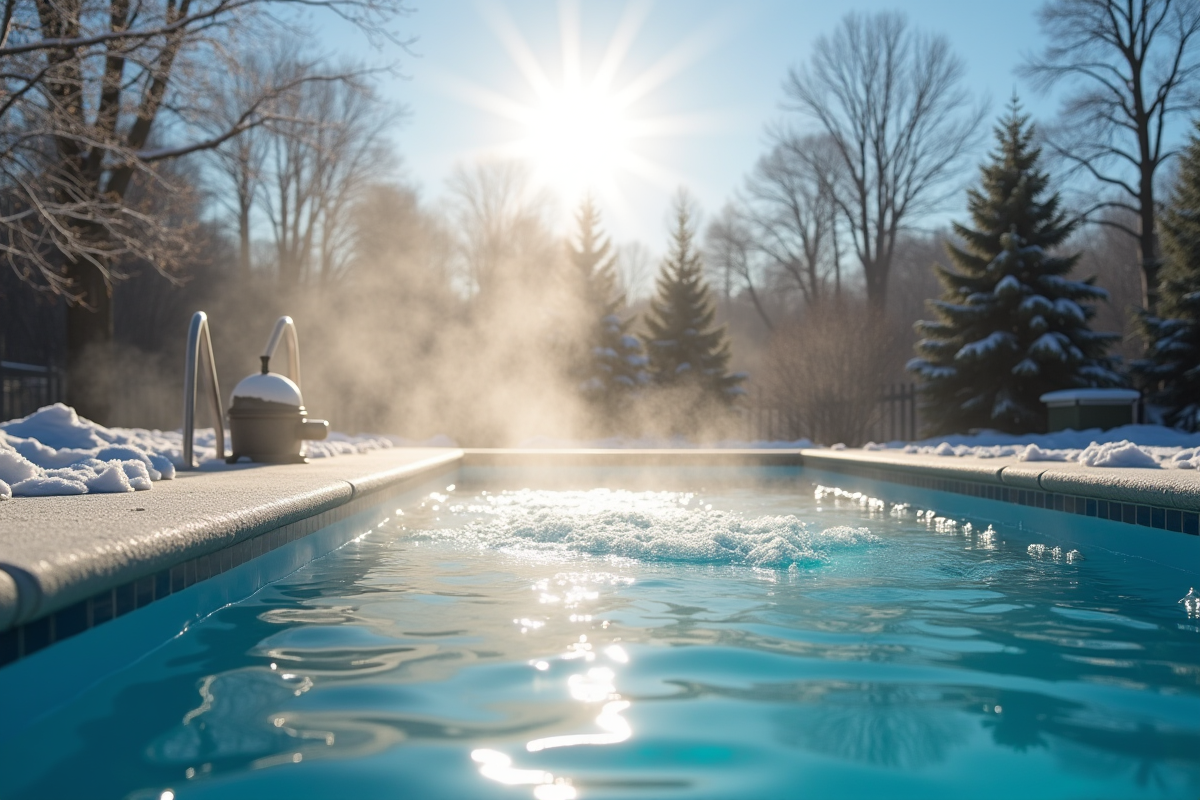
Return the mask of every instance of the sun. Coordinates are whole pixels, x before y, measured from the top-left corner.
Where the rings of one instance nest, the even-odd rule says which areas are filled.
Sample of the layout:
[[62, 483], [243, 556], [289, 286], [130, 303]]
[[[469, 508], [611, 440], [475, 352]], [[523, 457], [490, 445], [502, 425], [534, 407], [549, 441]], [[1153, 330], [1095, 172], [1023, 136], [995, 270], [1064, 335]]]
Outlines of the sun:
[[570, 201], [587, 192], [608, 192], [614, 190], [615, 174], [632, 160], [633, 126], [625, 119], [625, 109], [610, 95], [593, 87], [563, 87], [545, 97], [540, 105], [530, 110], [526, 121], [527, 135], [517, 148], [532, 165], [538, 181], [555, 189], [562, 199]]
[[568, 0], [558, 3], [561, 68], [551, 70], [535, 54], [500, 4], [486, 4], [480, 9], [527, 85], [514, 92], [500, 92], [470, 81], [450, 80], [447, 85], [468, 102], [505, 120], [514, 136], [474, 152], [477, 158], [520, 159], [528, 164], [537, 185], [556, 194], [566, 213], [586, 194], [592, 195], [619, 217], [629, 217], [630, 207], [624, 192], [638, 189], [638, 183], [670, 192], [686, 181], [647, 152], [650, 139], [693, 135], [713, 126], [713, 117], [704, 114], [676, 115], [654, 114], [654, 92], [707, 52], [721, 35], [717, 25], [709, 25], [669, 49], [642, 71], [622, 77], [622, 66], [650, 8], [646, 2], [628, 3], [594, 68], [581, 56], [579, 5]]

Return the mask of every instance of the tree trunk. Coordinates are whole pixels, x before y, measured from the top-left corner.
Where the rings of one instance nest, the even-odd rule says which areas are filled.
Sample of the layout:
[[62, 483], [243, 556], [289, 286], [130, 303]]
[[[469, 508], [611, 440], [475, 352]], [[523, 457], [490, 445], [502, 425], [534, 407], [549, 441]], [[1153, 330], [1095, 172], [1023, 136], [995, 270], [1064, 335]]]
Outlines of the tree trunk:
[[1139, 211], [1138, 247], [1141, 264], [1141, 272], [1143, 299], [1143, 306], [1149, 314], [1154, 315], [1158, 313], [1160, 261], [1153, 195], [1143, 188], [1143, 196]]
[[239, 197], [239, 275], [244, 280], [250, 274], [251, 259], [250, 203]]
[[67, 402], [82, 416], [101, 424], [107, 424], [111, 412], [112, 392], [111, 372], [113, 349], [113, 307], [111, 291], [99, 269], [81, 260], [68, 264], [67, 273], [75, 289], [83, 294], [83, 301], [68, 305], [66, 315], [67, 337]]
[[886, 310], [887, 276], [880, 264], [869, 270], [864, 269], [865, 285], [868, 305], [873, 313], [882, 316]]

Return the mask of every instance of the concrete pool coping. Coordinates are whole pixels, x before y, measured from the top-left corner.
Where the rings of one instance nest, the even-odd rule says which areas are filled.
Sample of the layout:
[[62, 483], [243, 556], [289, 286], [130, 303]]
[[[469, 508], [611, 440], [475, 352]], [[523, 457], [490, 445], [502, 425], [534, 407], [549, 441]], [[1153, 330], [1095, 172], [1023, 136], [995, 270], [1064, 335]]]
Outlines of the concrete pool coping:
[[[802, 466], [1126, 522], [1194, 534], [1200, 505], [1200, 476], [1190, 471], [1090, 468], [1075, 464], [906, 454], [893, 451], [793, 449], [727, 450], [512, 450], [400, 448], [314, 461], [305, 467], [257, 465], [225, 470], [181, 473], [174, 481], [158, 482], [150, 492], [16, 499], [0, 503], [0, 633], [76, 608], [88, 627], [141, 606], [139, 582], [166, 583], [166, 594], [182, 589], [437, 477], [465, 467], [735, 467]], [[92, 598], [112, 596], [93, 609]]]
[[379, 495], [379, 499], [412, 483], [459, 467], [463, 453], [458, 449], [406, 448], [312, 461], [309, 465], [247, 465], [232, 470], [180, 472], [174, 480], [156, 482], [149, 492], [18, 498], [0, 503], [0, 631], [54, 612], [97, 592], [153, 574], [175, 564], [249, 540], [263, 534]]

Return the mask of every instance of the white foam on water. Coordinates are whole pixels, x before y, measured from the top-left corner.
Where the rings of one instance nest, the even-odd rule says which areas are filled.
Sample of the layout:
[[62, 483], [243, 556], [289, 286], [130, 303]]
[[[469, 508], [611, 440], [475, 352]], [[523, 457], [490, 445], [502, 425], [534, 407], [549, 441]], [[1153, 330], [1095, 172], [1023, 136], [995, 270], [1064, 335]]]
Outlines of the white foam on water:
[[466, 518], [463, 525], [454, 529], [425, 531], [430, 535], [489, 548], [625, 557], [642, 561], [747, 566], [776, 569], [810, 567], [828, 563], [835, 553], [862, 549], [883, 541], [866, 529], [843, 526], [823, 529], [791, 515], [750, 516], [699, 505], [691, 493], [596, 490], [586, 491], [516, 491], [477, 496], [472, 502], [452, 506], [449, 510]]

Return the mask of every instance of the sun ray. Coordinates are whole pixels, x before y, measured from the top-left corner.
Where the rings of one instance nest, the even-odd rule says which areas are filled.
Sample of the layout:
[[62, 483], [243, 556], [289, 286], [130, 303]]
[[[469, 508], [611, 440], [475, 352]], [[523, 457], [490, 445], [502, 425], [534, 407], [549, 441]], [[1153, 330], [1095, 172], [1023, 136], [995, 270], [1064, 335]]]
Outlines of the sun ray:
[[523, 37], [504, 9], [496, 2], [481, 3], [480, 9], [496, 36], [539, 99], [552, 94], [554, 90], [552, 83]]
[[613, 81], [619, 68], [641, 28], [650, 10], [650, 2], [639, 1], [629, 3], [625, 8], [593, 79], [593, 85], [597, 91], [607, 92]]
[[528, 125], [532, 116], [532, 108], [500, 93], [473, 82], [431, 69], [429, 73], [429, 80], [441, 87], [443, 91], [481, 109], [511, 121]]
[[624, 170], [639, 177], [657, 187], [666, 191], [671, 191], [687, 182], [683, 176], [634, 153], [626, 151], [621, 157], [619, 164]]
[[615, 99], [622, 105], [628, 106], [638, 101], [711, 51], [720, 40], [726, 36], [729, 29], [729, 15], [723, 15], [713, 20], [675, 47], [642, 73], [616, 94]]
[[476, 157], [488, 159], [519, 159], [528, 163], [535, 183], [556, 193], [566, 214], [584, 193], [594, 193], [622, 223], [631, 222], [632, 206], [626, 193], [640, 182], [668, 192], [684, 182], [684, 178], [636, 149], [639, 142], [684, 137], [720, 129], [730, 116], [710, 112], [648, 115], [642, 112], [654, 93], [710, 50], [732, 28], [726, 15], [710, 21], [628, 80], [617, 78], [649, 15], [650, 3], [646, 0], [633, 0], [625, 6], [594, 70], [584, 70], [582, 9], [578, 0], [559, 0], [557, 4], [561, 75], [545, 67], [504, 8], [490, 2], [480, 6], [491, 28], [533, 94], [507, 95], [465, 80], [441, 76], [441, 83], [455, 95], [521, 129], [515, 136], [471, 151]]
[[559, 0], [559, 19], [560, 43], [562, 54], [563, 85], [567, 92], [578, 91], [582, 84], [581, 76], [582, 70], [580, 32], [580, 9], [577, 0]]
[[627, 120], [626, 137], [631, 140], [637, 140], [728, 131], [732, 126], [732, 122], [737, 116], [729, 112], [699, 112], [690, 114], [665, 115], [656, 117], [645, 117]]

